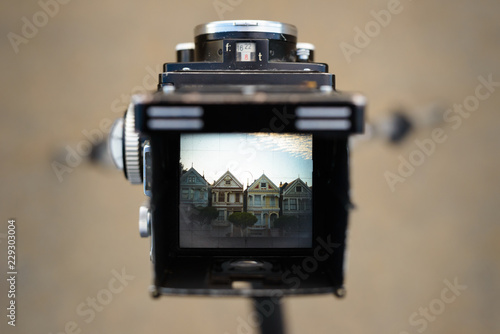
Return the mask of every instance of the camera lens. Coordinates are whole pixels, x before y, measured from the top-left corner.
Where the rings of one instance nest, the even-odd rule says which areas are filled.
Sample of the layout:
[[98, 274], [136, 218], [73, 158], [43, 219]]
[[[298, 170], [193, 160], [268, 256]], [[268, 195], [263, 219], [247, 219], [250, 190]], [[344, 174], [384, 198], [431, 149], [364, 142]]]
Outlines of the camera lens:
[[237, 20], [233, 21], [219, 21], [203, 24], [196, 26], [194, 30], [195, 36], [195, 61], [200, 61], [223, 62], [224, 55], [217, 51], [224, 50], [224, 40], [241, 40], [241, 43], [259, 40], [268, 40], [269, 57], [269, 61], [279, 62], [277, 61], [292, 62], [296, 61], [296, 56], [295, 52], [297, 39], [297, 29], [294, 25], [279, 22], [258, 20], [253, 21], [245, 20]]
[[293, 25], [274, 21], [254, 20], [255, 21], [247, 20], [236, 20], [232, 21], [217, 21], [199, 25], [195, 27], [194, 31], [195, 33], [195, 37], [206, 34], [229, 33], [272, 33], [289, 35], [297, 37], [297, 28]]

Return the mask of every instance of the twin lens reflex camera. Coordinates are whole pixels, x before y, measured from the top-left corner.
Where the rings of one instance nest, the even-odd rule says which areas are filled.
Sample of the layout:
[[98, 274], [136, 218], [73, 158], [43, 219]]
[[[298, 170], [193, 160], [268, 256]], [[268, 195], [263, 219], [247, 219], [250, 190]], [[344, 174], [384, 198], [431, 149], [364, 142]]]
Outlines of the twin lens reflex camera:
[[151, 258], [154, 268], [152, 295], [239, 295], [255, 297], [279, 295], [332, 293], [342, 297], [348, 215], [350, 207], [348, 135], [363, 132], [365, 99], [362, 95], [335, 91], [335, 75], [328, 73], [328, 64], [314, 62], [315, 47], [308, 43], [298, 43], [296, 26], [279, 22], [239, 20], [213, 22], [196, 26], [194, 43], [177, 44], [177, 62], [164, 64], [156, 93], [134, 95], [124, 117], [116, 121], [110, 134], [109, 143], [113, 160], [132, 184], [142, 184], [147, 200], [140, 208], [140, 235], [151, 238]]

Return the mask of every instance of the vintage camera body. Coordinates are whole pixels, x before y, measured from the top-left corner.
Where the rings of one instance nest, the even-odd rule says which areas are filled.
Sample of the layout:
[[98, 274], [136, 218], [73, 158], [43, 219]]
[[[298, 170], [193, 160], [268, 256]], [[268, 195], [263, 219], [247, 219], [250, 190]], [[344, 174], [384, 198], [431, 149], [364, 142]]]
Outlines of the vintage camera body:
[[365, 100], [360, 94], [339, 93], [335, 89], [335, 78], [326, 64], [313, 62], [314, 45], [297, 43], [297, 31], [293, 25], [268, 21], [219, 21], [196, 26], [194, 43], [179, 44], [177, 48], [177, 63], [164, 63], [164, 72], [159, 75], [158, 91], [150, 94], [135, 95], [123, 119], [117, 121], [110, 135], [111, 152], [117, 166], [123, 168], [126, 177], [133, 183], [143, 184], [145, 193], [150, 199], [140, 210], [141, 236], [151, 236], [151, 259], [154, 265], [154, 283], [151, 294], [238, 295], [263, 297], [299, 294], [332, 293], [343, 296], [344, 258], [350, 201], [348, 135], [363, 132]]

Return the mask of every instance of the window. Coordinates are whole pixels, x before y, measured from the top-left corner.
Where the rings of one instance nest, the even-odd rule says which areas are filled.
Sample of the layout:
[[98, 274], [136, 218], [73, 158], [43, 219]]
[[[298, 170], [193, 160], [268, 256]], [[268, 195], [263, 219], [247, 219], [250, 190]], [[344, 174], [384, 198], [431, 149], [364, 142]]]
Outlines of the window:
[[231, 184], [231, 180], [226, 180], [225, 183], [226, 185], [230, 185]]
[[219, 192], [218, 195], [218, 202], [225, 202], [224, 194], [223, 192]]
[[188, 198], [189, 190], [187, 189], [182, 189], [182, 195], [181, 193], [182, 199], [186, 199]]
[[276, 206], [276, 204], [275, 197], [270, 197], [270, 206], [272, 207]]
[[267, 186], [266, 182], [261, 182], [260, 187], [262, 188], [266, 188]]
[[256, 206], [260, 206], [261, 204], [261, 195], [255, 195], [254, 198], [254, 205]]
[[296, 188], [296, 192], [302, 192], [302, 186], [297, 186]]
[[235, 202], [238, 203], [240, 202], [240, 195], [241, 194], [237, 193], [235, 195]]
[[195, 183], [195, 176], [188, 176], [188, 183]]
[[284, 209], [285, 210], [289, 210], [289, 203], [288, 199], [286, 199], [283, 201]]
[[290, 199], [290, 210], [297, 210], [297, 204], [296, 199]]

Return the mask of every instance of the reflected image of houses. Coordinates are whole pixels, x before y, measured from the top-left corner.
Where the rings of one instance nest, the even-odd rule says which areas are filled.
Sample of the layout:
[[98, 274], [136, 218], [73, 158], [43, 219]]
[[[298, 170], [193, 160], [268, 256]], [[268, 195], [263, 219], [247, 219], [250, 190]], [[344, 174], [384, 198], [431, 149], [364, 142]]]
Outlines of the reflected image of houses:
[[[180, 166], [192, 166], [181, 173], [179, 195], [179, 247], [184, 248], [291, 248], [310, 247], [312, 239], [312, 190], [305, 181], [298, 179], [284, 185], [281, 183], [293, 179], [294, 175], [303, 175], [307, 181], [312, 182], [312, 135], [261, 133], [206, 133], [201, 134], [181, 134], [181, 143]], [[242, 183], [238, 178], [249, 176], [253, 182]], [[210, 184], [204, 177], [209, 176]], [[256, 179], [253, 175], [261, 175]]]
[[280, 201], [281, 213], [284, 224], [287, 224], [291, 226], [284, 226], [285, 229], [299, 231], [310, 231], [312, 227], [312, 188], [309, 186], [299, 178], [294, 180], [294, 181], [280, 185], [281, 195]]
[[207, 207], [209, 204], [209, 200], [210, 186], [203, 176], [201, 176], [192, 166], [190, 169], [183, 173], [180, 179], [180, 204], [186, 208]]
[[217, 211], [218, 215], [216, 219], [212, 224], [212, 226], [227, 227], [233, 226], [228, 220], [229, 216], [233, 213], [239, 212], [243, 212], [243, 204], [244, 200], [243, 193], [243, 186], [231, 172], [227, 171], [216, 181], [212, 184], [212, 205]]
[[278, 187], [270, 178], [263, 174], [245, 189], [242, 184], [230, 171], [226, 171], [220, 178], [211, 185], [192, 167], [181, 175], [180, 184], [180, 241], [181, 247], [203, 247], [207, 248], [232, 247], [309, 247], [312, 230], [312, 188], [299, 178], [289, 183], [282, 184]]
[[180, 179], [180, 191], [179, 195], [180, 197], [179, 204], [180, 228], [181, 230], [192, 229], [193, 222], [202, 223], [199, 219], [194, 219], [203, 208], [209, 207], [210, 203], [210, 186], [203, 176], [198, 173], [192, 166], [190, 169], [182, 173]]
[[268, 235], [269, 231], [273, 226], [273, 222], [279, 217], [279, 203], [280, 189], [264, 174], [252, 183], [252, 184], [248, 186], [245, 192], [247, 205], [246, 207], [246, 211], [253, 214], [257, 217], [257, 222], [251, 227], [249, 229], [252, 234]]

